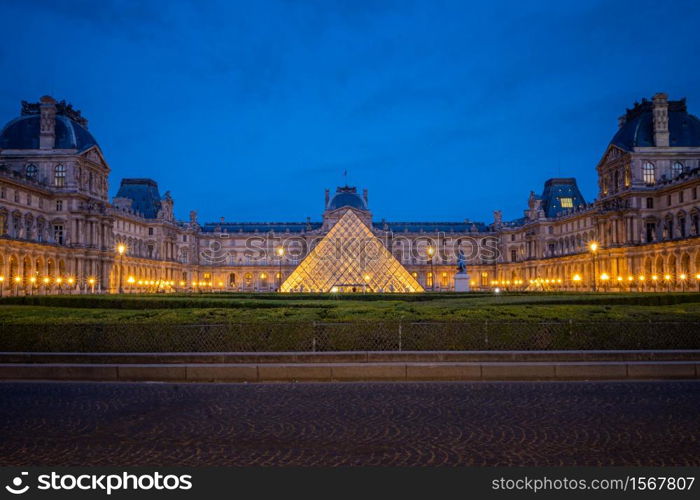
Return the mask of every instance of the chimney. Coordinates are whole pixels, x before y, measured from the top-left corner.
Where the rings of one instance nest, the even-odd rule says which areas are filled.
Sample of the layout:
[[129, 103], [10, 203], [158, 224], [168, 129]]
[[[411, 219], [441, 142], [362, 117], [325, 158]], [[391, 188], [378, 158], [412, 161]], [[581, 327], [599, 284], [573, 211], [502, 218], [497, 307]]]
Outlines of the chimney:
[[330, 198], [330, 193], [329, 189], [326, 189], [325, 192], [325, 206], [327, 209], [329, 204]]
[[656, 147], [668, 147], [670, 143], [669, 140], [668, 117], [668, 96], [663, 93], [657, 93], [653, 98], [653, 118], [654, 142]]
[[368, 206], [368, 189], [364, 189], [363, 192], [363, 197], [366, 205]]
[[40, 98], [40, 137], [39, 139], [40, 149], [54, 149], [55, 145], [55, 128], [56, 106], [56, 102], [51, 96], [44, 96]]

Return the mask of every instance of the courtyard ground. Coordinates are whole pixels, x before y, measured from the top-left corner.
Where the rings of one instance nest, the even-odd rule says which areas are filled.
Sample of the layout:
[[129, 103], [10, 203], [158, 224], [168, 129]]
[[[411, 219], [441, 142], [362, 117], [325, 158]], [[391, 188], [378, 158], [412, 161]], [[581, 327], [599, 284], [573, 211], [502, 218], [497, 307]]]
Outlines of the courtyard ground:
[[700, 466], [700, 382], [667, 382], [378, 383], [326, 384], [218, 384], [0, 383], [0, 466], [58, 465], [123, 466], [132, 465], [335, 466], [379, 465], [383, 466], [490, 465], [545, 466], [569, 465]]

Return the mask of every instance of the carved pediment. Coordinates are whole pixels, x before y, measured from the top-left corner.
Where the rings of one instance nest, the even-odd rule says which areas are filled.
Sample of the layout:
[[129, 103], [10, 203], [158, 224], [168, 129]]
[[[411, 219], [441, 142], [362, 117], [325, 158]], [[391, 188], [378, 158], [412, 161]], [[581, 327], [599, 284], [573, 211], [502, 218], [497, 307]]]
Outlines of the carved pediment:
[[599, 167], [606, 164], [614, 162], [622, 158], [628, 154], [627, 152], [620, 148], [614, 145], [610, 145], [603, 156], [599, 163]]

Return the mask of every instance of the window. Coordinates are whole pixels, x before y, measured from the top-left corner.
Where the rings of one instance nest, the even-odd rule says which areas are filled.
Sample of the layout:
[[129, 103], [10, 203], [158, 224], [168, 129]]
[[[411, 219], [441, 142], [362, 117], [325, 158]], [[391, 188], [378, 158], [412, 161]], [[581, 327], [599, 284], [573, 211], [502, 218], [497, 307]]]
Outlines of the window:
[[55, 187], [65, 187], [66, 175], [66, 170], [65, 166], [61, 165], [57, 165], [54, 170], [54, 183]]
[[655, 184], [655, 167], [653, 163], [649, 162], [645, 162], [643, 168], [643, 179], [646, 185], [651, 185]]
[[33, 164], [30, 164], [26, 166], [25, 173], [26, 178], [32, 180], [36, 178], [38, 170], [37, 166]]
[[56, 200], [56, 211], [60, 211], [59, 212], [63, 210], [63, 200]]
[[15, 190], [14, 195], [14, 199], [15, 203], [19, 203], [20, 201], [20, 192], [17, 190]]
[[683, 203], [684, 201], [684, 192], [682, 189], [678, 194], [679, 199], [679, 203]]
[[148, 230], [148, 235], [153, 235], [154, 233], [154, 229], [151, 227], [149, 227]]
[[646, 208], [649, 209], [653, 209], [654, 207], [654, 199], [650, 197], [646, 198]]
[[624, 183], [625, 187], [629, 187], [631, 184], [631, 170], [629, 165], [626, 165], [624, 171]]
[[560, 198], [560, 203], [562, 208], [573, 208], [573, 199], [569, 197], [562, 197], [564, 198]]
[[55, 225], [53, 226], [54, 234], [54, 242], [55, 242], [62, 245], [64, 242], [64, 230], [63, 225]]
[[687, 237], [686, 236], [686, 221], [685, 217], [680, 217], [678, 221], [679, 223], [680, 236], [683, 238]]
[[684, 169], [683, 165], [681, 162], [677, 161], [673, 163], [673, 164], [671, 172], [672, 178], [678, 177], [679, 175], [683, 173]]
[[432, 287], [433, 285], [433, 276], [432, 272], [428, 272], [426, 275], [426, 286], [428, 287]]
[[515, 233], [514, 235], [513, 233], [511, 236], [511, 241], [515, 241], [516, 237]]
[[187, 235], [183, 235], [182, 240], [183, 242], [187, 242]]
[[511, 250], [511, 262], [516, 262], [517, 260], [517, 250]]
[[0, 199], [5, 199], [6, 197], [6, 188], [3, 186], [4, 187], [0, 188]]
[[441, 275], [441, 287], [444, 288], [448, 287], [449, 283], [448, 273], [444, 272]]
[[646, 225], [646, 238], [647, 242], [653, 242], [655, 238], [655, 223], [653, 222], [648, 222]]
[[692, 190], [692, 199], [695, 200], [697, 199], [697, 187], [693, 187]]
[[671, 206], [672, 202], [672, 198], [670, 194], [667, 197], [667, 206]]
[[32, 204], [32, 195], [29, 193], [28, 193], [26, 198], [26, 202], [27, 206], [31, 206]]

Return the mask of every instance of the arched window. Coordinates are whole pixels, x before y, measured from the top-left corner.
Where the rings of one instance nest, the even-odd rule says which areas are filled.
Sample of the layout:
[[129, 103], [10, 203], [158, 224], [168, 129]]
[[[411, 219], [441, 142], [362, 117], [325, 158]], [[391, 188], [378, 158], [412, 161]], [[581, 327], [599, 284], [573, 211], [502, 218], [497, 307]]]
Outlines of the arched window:
[[35, 179], [37, 175], [38, 170], [37, 166], [33, 164], [29, 164], [28, 166], [27, 164], [25, 171], [25, 175], [27, 179]]
[[673, 163], [671, 174], [672, 174], [672, 178], [675, 178], [682, 174], [684, 170], [683, 164], [681, 162], [677, 161]]
[[66, 167], [62, 165], [57, 165], [54, 170], [54, 183], [55, 187], [65, 187], [66, 175]]
[[655, 167], [653, 163], [647, 161], [644, 163], [643, 170], [643, 179], [646, 185], [651, 185], [655, 184]]

